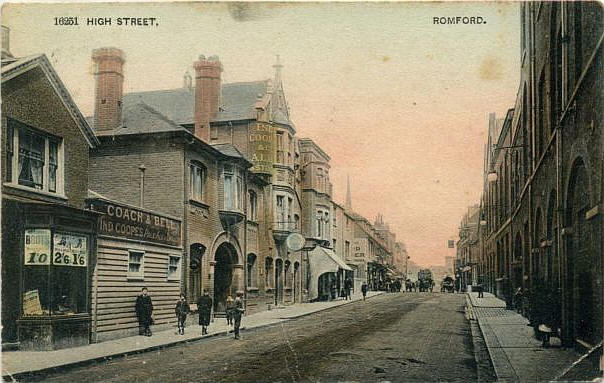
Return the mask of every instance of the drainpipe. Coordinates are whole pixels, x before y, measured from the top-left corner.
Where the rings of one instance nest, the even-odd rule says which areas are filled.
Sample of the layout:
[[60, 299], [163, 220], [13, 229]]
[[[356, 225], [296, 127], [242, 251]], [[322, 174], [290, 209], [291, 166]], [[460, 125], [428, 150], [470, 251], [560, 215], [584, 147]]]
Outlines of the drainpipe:
[[244, 242], [243, 246], [244, 250], [243, 259], [244, 263], [243, 280], [244, 308], [247, 311], [247, 275], [247, 239], [248, 204], [248, 200], [247, 196], [249, 192], [248, 189], [248, 179], [250, 172], [246, 169], [246, 177], [244, 177], [244, 190], [245, 190], [243, 198], [244, 200]]
[[182, 238], [182, 247], [181, 278], [181, 291], [185, 292], [189, 297], [191, 292], [187, 290], [187, 282], [189, 271], [189, 267], [188, 240], [187, 232], [188, 232], [187, 214], [188, 204], [188, 184], [187, 179], [188, 171], [186, 154], [187, 148], [187, 142], [183, 146], [182, 156], [183, 166], [183, 214], [181, 230]]

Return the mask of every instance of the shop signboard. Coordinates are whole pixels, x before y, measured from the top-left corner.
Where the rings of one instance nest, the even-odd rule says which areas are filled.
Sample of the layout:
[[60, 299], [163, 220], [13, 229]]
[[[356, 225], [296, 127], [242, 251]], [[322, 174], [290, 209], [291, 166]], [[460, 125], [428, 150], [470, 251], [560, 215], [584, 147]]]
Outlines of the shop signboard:
[[96, 199], [90, 201], [91, 208], [96, 211], [104, 213], [101, 218], [99, 234], [144, 241], [173, 246], [181, 246], [181, 221], [144, 210], [103, 200]]
[[51, 252], [50, 243], [51, 233], [49, 229], [27, 229], [25, 232], [24, 257], [24, 265], [32, 266], [39, 265], [50, 265], [51, 261]]
[[53, 237], [53, 254], [52, 261], [53, 265], [77, 267], [86, 267], [88, 260], [87, 237], [80, 235], [62, 233], [55, 233]]
[[276, 131], [274, 125], [267, 123], [258, 122], [251, 126], [249, 134], [249, 141], [251, 152], [252, 171], [256, 173], [268, 174], [272, 174], [274, 157], [275, 155], [274, 143], [276, 139]]

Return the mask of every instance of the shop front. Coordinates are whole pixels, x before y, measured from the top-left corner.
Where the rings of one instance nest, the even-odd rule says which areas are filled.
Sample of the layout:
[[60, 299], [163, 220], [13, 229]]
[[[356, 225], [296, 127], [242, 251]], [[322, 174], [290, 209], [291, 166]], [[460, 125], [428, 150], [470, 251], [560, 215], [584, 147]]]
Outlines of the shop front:
[[21, 350], [52, 350], [89, 344], [91, 322], [90, 299], [91, 271], [95, 262], [97, 213], [66, 206], [43, 203], [27, 203], [5, 200], [3, 205], [2, 304], [3, 344], [13, 344]]
[[309, 253], [310, 275], [309, 296], [309, 300], [327, 300], [334, 299], [338, 297], [343, 288], [344, 278], [345, 272], [350, 272], [353, 270], [341, 260], [331, 249], [318, 246]]

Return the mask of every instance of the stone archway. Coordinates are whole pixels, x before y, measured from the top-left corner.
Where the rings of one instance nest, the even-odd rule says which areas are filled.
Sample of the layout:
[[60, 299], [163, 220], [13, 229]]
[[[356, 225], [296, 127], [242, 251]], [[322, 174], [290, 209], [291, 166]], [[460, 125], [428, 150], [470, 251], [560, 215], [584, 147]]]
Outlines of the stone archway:
[[235, 267], [238, 262], [238, 255], [234, 246], [228, 242], [223, 242], [217, 249], [215, 253], [214, 260], [214, 308], [216, 312], [225, 312], [226, 300], [228, 296], [234, 297], [237, 291], [238, 282], [235, 275]]
[[583, 161], [579, 159], [573, 164], [567, 193], [565, 219], [568, 232], [566, 236], [566, 270], [565, 293], [567, 324], [566, 329], [567, 341], [572, 342], [576, 339], [580, 339], [589, 343], [596, 343], [601, 336], [600, 313], [595, 309], [599, 307], [599, 299], [595, 291], [601, 280], [601, 261], [594, 259], [593, 241], [590, 222], [586, 219], [586, 214], [589, 209], [590, 201], [587, 170]]

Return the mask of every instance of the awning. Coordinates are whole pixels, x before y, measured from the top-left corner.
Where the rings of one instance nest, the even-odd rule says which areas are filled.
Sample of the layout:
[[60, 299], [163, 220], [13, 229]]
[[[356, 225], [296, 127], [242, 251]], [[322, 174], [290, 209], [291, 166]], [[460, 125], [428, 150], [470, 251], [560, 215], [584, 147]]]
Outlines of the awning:
[[318, 246], [309, 253], [310, 273], [309, 300], [318, 298], [318, 280], [321, 275], [328, 272], [332, 272], [336, 273], [340, 269], [351, 271], [353, 270], [336, 256], [332, 250]]

